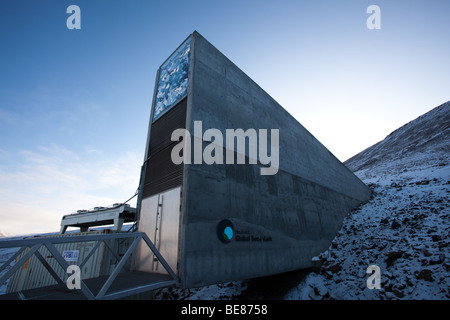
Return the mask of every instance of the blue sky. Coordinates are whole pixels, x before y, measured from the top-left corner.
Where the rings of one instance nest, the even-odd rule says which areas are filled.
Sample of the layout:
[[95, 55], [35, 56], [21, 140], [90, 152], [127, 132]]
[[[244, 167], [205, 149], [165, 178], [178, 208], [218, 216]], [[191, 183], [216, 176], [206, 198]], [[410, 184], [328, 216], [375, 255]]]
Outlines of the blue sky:
[[[57, 231], [62, 215], [96, 206], [106, 206], [127, 200], [136, 190], [144, 154], [146, 137], [157, 68], [190, 33], [197, 30], [273, 97], [342, 161], [381, 140], [393, 130], [450, 99], [450, 44], [450, 1], [386, 1], [382, 0], [310, 1], [158, 1], [42, 0], [38, 1], [2, 0], [0, 4], [0, 232], [11, 234]], [[81, 8], [81, 30], [68, 30], [66, 8], [73, 3]], [[381, 30], [368, 30], [366, 8], [373, 3], [381, 8]]]

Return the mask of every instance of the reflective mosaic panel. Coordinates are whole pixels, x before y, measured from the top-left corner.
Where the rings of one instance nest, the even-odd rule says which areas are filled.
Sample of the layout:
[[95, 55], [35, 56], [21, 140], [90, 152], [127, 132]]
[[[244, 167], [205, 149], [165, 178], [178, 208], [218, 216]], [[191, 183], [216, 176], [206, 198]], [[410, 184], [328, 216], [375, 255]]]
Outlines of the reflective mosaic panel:
[[192, 40], [190, 36], [172, 55], [161, 67], [158, 82], [153, 119], [154, 122], [185, 96], [187, 92], [188, 81], [189, 61], [191, 48], [190, 44]]

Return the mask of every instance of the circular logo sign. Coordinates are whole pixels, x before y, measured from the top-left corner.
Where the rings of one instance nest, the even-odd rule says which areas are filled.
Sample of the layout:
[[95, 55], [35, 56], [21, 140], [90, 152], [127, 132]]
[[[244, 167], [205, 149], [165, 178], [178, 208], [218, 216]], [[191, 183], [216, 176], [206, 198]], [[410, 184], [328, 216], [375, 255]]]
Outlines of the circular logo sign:
[[234, 228], [232, 222], [226, 219], [219, 222], [217, 229], [217, 233], [219, 240], [223, 242], [224, 243], [228, 243], [232, 240], [234, 233]]

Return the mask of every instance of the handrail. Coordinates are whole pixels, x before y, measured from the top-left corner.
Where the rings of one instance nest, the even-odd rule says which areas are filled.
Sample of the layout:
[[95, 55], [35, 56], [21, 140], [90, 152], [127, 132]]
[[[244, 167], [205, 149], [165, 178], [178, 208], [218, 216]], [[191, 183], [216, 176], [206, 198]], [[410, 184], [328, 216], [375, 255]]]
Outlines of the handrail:
[[[143, 284], [135, 289], [128, 289], [122, 292], [115, 292], [107, 294], [108, 290], [125, 264], [128, 259], [134, 251], [140, 241], [144, 241], [163, 266], [171, 278], [166, 284], [178, 284], [178, 278], [174, 272], [144, 232], [128, 232], [126, 233], [119, 233], [88, 235], [76, 235], [68, 237], [63, 236], [13, 240], [0, 240], [0, 248], [9, 248], [20, 247], [21, 249], [17, 252], [7, 261], [0, 266], [0, 272], [6, 268], [28, 248], [30, 249], [10, 268], [0, 277], [0, 286], [8, 279], [30, 258], [35, 255], [47, 270], [58, 283], [65, 283], [63, 279], [59, 277], [57, 273], [45, 260], [39, 252], [40, 247], [46, 247], [54, 257], [58, 264], [66, 271], [69, 265], [64, 259], [61, 253], [56, 249], [55, 244], [68, 243], [75, 243], [91, 241], [97, 241], [97, 243], [91, 252], [85, 257], [81, 263], [82, 266], [92, 256], [93, 252], [100, 247], [100, 243], [106, 240], [132, 238], [134, 239], [128, 248], [125, 254], [120, 258], [114, 251], [113, 254], [119, 261], [98, 293], [94, 295], [84, 282], [80, 278], [81, 290], [85, 297], [90, 300], [116, 298], [123, 297], [123, 296], [141, 292], [146, 288], [150, 290], [156, 286], [149, 284]], [[113, 250], [108, 244], [106, 247]]]

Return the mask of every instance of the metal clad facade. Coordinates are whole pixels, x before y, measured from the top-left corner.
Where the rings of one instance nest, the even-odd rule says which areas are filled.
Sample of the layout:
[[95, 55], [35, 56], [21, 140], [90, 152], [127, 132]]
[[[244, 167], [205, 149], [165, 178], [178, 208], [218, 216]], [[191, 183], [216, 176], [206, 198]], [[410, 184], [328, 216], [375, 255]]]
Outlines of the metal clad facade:
[[[142, 210], [146, 213], [142, 215], [139, 224], [139, 229], [144, 230], [157, 249], [161, 254], [175, 273], [178, 274], [179, 251], [179, 229], [181, 217], [180, 216], [181, 187], [177, 187], [172, 189], [164, 191], [156, 195], [146, 198], [142, 202]], [[166, 274], [165, 270], [155, 258], [148, 247], [141, 242], [136, 249], [135, 269], [141, 271], [160, 273]]]

